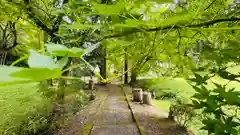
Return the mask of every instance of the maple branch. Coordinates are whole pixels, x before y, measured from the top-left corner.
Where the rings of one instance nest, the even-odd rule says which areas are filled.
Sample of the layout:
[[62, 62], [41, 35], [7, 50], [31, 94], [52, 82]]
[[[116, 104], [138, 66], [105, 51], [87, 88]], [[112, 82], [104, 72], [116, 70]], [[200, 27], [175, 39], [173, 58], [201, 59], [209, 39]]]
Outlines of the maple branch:
[[[27, 9], [26, 7], [28, 17], [40, 28], [49, 34], [52, 38], [56, 37], [55, 33], [59, 30], [59, 27], [62, 21], [63, 14], [58, 15], [56, 20], [53, 24], [52, 28], [48, 28], [47, 25], [43, 24], [45, 23], [43, 22], [35, 16], [35, 12], [34, 14], [33, 9], [30, 4], [32, 3], [30, 3], [31, 1], [29, 0], [24, 0], [25, 5], [27, 5]], [[66, 4], [69, 0], [64, 0], [62, 4]], [[38, 8], [40, 8], [41, 7], [37, 7], [39, 10], [43, 10]], [[47, 12], [46, 14], [48, 15]]]
[[[204, 22], [197, 24], [181, 25], [175, 25], [173, 26], [171, 25], [163, 27], [159, 27], [147, 29], [143, 29], [144, 31], [149, 32], [164, 30], [170, 29], [174, 29], [189, 28], [207, 27], [208, 27], [215, 24], [223, 22], [227, 22], [240, 21], [240, 18], [221, 18], [223, 19], [218, 19], [205, 22]], [[135, 33], [140, 32], [141, 32], [143, 31], [136, 28], [131, 31], [129, 31], [117, 34], [109, 35], [103, 37], [100, 41], [101, 41], [105, 39], [114, 38], [116, 38], [124, 36]]]
[[28, 11], [26, 12], [29, 18], [32, 19], [33, 22], [40, 28], [46, 32], [51, 36], [55, 35], [53, 34], [55, 33], [52, 33], [51, 29], [47, 27], [48, 26], [44, 24], [41, 20], [36, 17], [35, 16], [35, 15], [32, 8], [30, 4], [30, 0], [24, 0], [24, 4], [28, 7], [25, 9]]
[[217, 0], [213, 0], [204, 10], [206, 10], [210, 8]]
[[57, 18], [52, 27], [52, 32], [54, 33], [58, 31], [59, 29], [59, 27], [62, 21], [62, 19], [64, 15], [62, 14], [60, 14]]

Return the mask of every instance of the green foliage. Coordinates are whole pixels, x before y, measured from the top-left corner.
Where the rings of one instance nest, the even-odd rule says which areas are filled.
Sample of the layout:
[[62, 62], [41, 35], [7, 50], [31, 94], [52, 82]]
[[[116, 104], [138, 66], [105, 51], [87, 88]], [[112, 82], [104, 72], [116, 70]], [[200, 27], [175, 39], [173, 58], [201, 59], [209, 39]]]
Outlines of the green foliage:
[[154, 100], [153, 98], [152, 104], [160, 111], [164, 111], [169, 112], [170, 107], [172, 103], [171, 101], [165, 100]]
[[[204, 125], [203, 130], [207, 130], [209, 135], [213, 133], [217, 135], [228, 134], [238, 134], [240, 122], [239, 121], [239, 117], [238, 113], [230, 114], [226, 111], [226, 107], [231, 112], [235, 112], [235, 110], [239, 109], [240, 105], [240, 92], [235, 90], [235, 88], [227, 89], [226, 86], [227, 84], [223, 85], [213, 82], [214, 86], [216, 87], [212, 89], [206, 88], [205, 84], [208, 79], [205, 78], [210, 75], [202, 76], [195, 74], [195, 80], [193, 79], [190, 80], [196, 82], [196, 84], [192, 86], [196, 92], [197, 93], [193, 95], [192, 100], [192, 104], [193, 108], [202, 110], [202, 113], [206, 114], [205, 119], [202, 121]], [[228, 74], [223, 74], [227, 72], [225, 69], [219, 69], [219, 75], [225, 79], [232, 79], [228, 81], [230, 81], [236, 79], [233, 77], [227, 78]]]
[[1, 78], [3, 79], [0, 84], [2, 85], [13, 84], [28, 82], [32, 82], [44, 80], [53, 78], [57, 78], [61, 76], [62, 72], [61, 69], [64, 65], [65, 66], [67, 59], [65, 58], [63, 58], [59, 61], [55, 63], [52, 57], [42, 55], [32, 50], [30, 50], [30, 55], [28, 61], [29, 68], [12, 67], [2, 66], [0, 67], [2, 72], [2, 76]]
[[86, 53], [87, 53], [91, 52], [94, 48], [95, 50], [96, 46], [90, 48], [86, 50], [85, 50], [78, 48], [72, 48], [68, 49], [68, 48], [62, 45], [54, 45], [50, 46], [49, 44], [48, 49], [54, 57], [55, 56], [63, 56], [60, 60], [56, 61], [54, 60], [52, 56], [49, 56], [41, 54], [33, 50], [30, 50], [30, 54], [28, 58], [28, 64], [30, 68], [10, 67], [4, 66], [0, 66], [2, 72], [2, 81], [0, 81], [0, 85], [5, 85], [21, 83], [28, 82], [33, 82], [62, 77], [61, 76], [63, 71], [61, 71], [68, 61], [68, 56], [71, 57], [79, 57], [83, 59], [81, 60], [85, 60], [81, 57]]
[[141, 88], [145, 91], [151, 91], [151, 87], [153, 84], [153, 79], [139, 79], [141, 80], [137, 80], [137, 82], [136, 86], [140, 87]]
[[[28, 59], [28, 64], [30, 68], [58, 68], [66, 65], [58, 65], [64, 63], [66, 64], [68, 62], [56, 62], [56, 64], [53, 58], [54, 57], [49, 56], [45, 56], [38, 53], [32, 50], [30, 50], [30, 55]], [[63, 59], [66, 61], [67, 61], [67, 59]]]
[[111, 5], [101, 4], [93, 3], [93, 9], [98, 13], [96, 14], [103, 15], [118, 15], [124, 12], [125, 8], [124, 1], [120, 1], [116, 3], [117, 4]]
[[[194, 95], [196, 107], [201, 108], [207, 112], [218, 116], [217, 121], [225, 124], [235, 120], [230, 118], [221, 112], [220, 108], [227, 106], [239, 106], [239, 93], [233, 89], [228, 90], [220, 84], [215, 83], [215, 88], [211, 91], [207, 86], [212, 75], [216, 75], [227, 80], [239, 82], [239, 76], [238, 72], [233, 73], [228, 71], [229, 65], [239, 65], [239, 50], [240, 44], [238, 40], [239, 34], [239, 5], [236, 1], [224, 0], [196, 0], [192, 1], [184, 0], [179, 1], [165, 0], [148, 0], [122, 1], [104, 0], [99, 1], [91, 0], [86, 1], [68, 0], [61, 1], [39, 0], [30, 1], [28, 0], [18, 0], [12, 1], [2, 0], [0, 3], [0, 30], [1, 48], [0, 53], [13, 53], [22, 56], [24, 56], [12, 64], [28, 59], [27, 61], [29, 68], [0, 66], [0, 86], [48, 80], [61, 78], [59, 82], [63, 82], [62, 78], [80, 79], [81, 75], [76, 78], [74, 77], [62, 76], [70, 70], [78, 66], [72, 64], [72, 58], [80, 58], [77, 64], [81, 67], [80, 61], [87, 65], [87, 68], [93, 69], [92, 63], [99, 66], [103, 69], [105, 60], [112, 61], [117, 64], [124, 61], [124, 59], [128, 60], [129, 66], [129, 71], [132, 71], [133, 79], [138, 76], [148, 74], [150, 70], [164, 76], [184, 77], [194, 75], [195, 77], [188, 80], [195, 82], [192, 86], [196, 93], [187, 86], [185, 81], [167, 81], [161, 82], [162, 86], [153, 81], [140, 82], [140, 87], [147, 90], [157, 89], [157, 91], [165, 88], [171, 86], [178, 96], [187, 95], [186, 100], [189, 100], [189, 96]], [[222, 131], [218, 128], [225, 129], [220, 126], [210, 132], [230, 132], [234, 128], [234, 124], [229, 123], [233, 128], [227, 128], [226, 131]], [[199, 69], [199, 67], [205, 67], [201, 70], [207, 71], [207, 75], [203, 75], [193, 71]], [[15, 33], [12, 40], [8, 40], [11, 32]], [[91, 49], [83, 49], [86, 44], [90, 44]], [[9, 24], [15, 24], [9, 29], [4, 29]], [[5, 46], [5, 41], [14, 46]], [[45, 52], [44, 43], [48, 43]], [[91, 45], [100, 43], [100, 47]], [[90, 57], [87, 62], [83, 57]], [[168, 63], [168, 66], [163, 66], [163, 63]], [[180, 91], [183, 89], [189, 89], [189, 91]], [[2, 62], [7, 58], [1, 57]], [[45, 94], [50, 96], [52, 91]], [[97, 72], [96, 76], [101, 77]], [[61, 83], [61, 88], [65, 85]], [[124, 66], [118, 66], [119, 69]], [[111, 79], [100, 80], [107, 81]], [[57, 56], [57, 60], [53, 59]]]
[[82, 56], [85, 52], [85, 50], [84, 49], [73, 47], [75, 48], [67, 48], [66, 46], [57, 44], [49, 44], [47, 45], [46, 45], [48, 52], [53, 56], [66, 56], [66, 55], [70, 57], [82, 57]]
[[186, 127], [186, 125], [187, 125], [189, 121], [191, 121], [194, 116], [196, 116], [196, 113], [194, 111], [189, 105], [181, 103], [182, 102], [178, 102], [174, 104], [173, 104], [170, 106], [169, 115], [172, 116], [179, 125]]
[[[41, 84], [35, 83], [10, 86], [4, 88], [1, 88], [2, 94], [0, 94], [1, 99], [0, 103], [2, 107], [0, 110], [1, 115], [0, 120], [1, 118], [0, 129], [0, 133], [4, 132], [8, 134], [15, 134], [13, 133], [22, 134], [52, 134], [56, 129], [60, 122], [58, 119], [55, 119], [53, 111], [54, 110], [54, 106], [52, 102], [55, 101], [55, 97], [57, 94], [57, 88], [49, 88], [49, 86], [42, 82]], [[65, 106], [64, 104], [65, 110], [65, 114], [66, 118], [64, 119], [68, 119], [73, 115], [81, 109], [87, 104], [89, 100], [89, 96], [83, 91], [79, 91], [79, 87], [82, 87], [82, 82], [77, 81], [67, 88]]]
[[[39, 81], [48, 79], [55, 78], [59, 77], [61, 74], [61, 70], [58, 68], [50, 69], [52, 68], [24, 68], [19, 71], [11, 73], [10, 76], [16, 78], [20, 78], [20, 79], [22, 78], [27, 80], [25, 81]], [[15, 81], [17, 82], [18, 80], [13, 80], [13, 84], [14, 82]], [[38, 76], [38, 78], [35, 77]], [[10, 67], [9, 69], [11, 69]]]
[[[1, 107], [0, 112], [1, 116], [0, 117], [0, 133], [4, 132], [2, 131], [7, 129], [9, 134], [10, 133], [21, 125], [22, 121], [26, 120], [32, 120], [30, 117], [38, 112], [39, 116], [39, 120], [42, 115], [40, 114], [44, 112], [45, 111], [43, 110], [48, 108], [50, 104], [49, 100], [42, 97], [41, 98], [41, 94], [37, 91], [39, 90], [36, 83], [32, 83], [28, 84], [22, 84], [10, 86], [2, 88], [0, 88], [1, 93], [0, 96], [1, 100], [0, 103]], [[29, 119], [27, 117], [29, 116]]]
[[170, 99], [176, 100], [177, 98], [177, 97], [176, 93], [172, 92], [170, 91], [172, 90], [164, 90], [166, 91], [163, 90], [161, 91], [157, 91], [156, 94], [156, 99], [161, 100], [172, 100]]

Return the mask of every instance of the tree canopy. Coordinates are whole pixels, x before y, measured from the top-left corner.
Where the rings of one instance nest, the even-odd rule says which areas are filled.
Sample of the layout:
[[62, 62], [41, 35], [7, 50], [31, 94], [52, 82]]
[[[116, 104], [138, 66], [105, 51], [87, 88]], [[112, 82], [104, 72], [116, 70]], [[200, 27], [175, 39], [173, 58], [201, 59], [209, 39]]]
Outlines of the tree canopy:
[[[107, 82], [107, 61], [117, 64], [120, 71], [124, 67], [120, 65], [125, 60], [126, 64], [125, 73], [131, 72], [131, 82], [136, 81], [137, 77], [142, 74], [146, 74], [152, 71], [159, 73], [163, 76], [182, 76], [187, 77], [195, 75], [198, 84], [202, 84], [206, 78], [199, 77], [195, 72], [200, 71], [204, 71], [210, 74], [216, 74], [225, 79], [233, 81], [238, 81], [239, 74], [234, 73], [230, 73], [227, 69], [239, 64], [240, 43], [239, 39], [240, 3], [236, 0], [131, 0], [1, 0], [0, 5], [0, 53], [2, 53], [0, 71], [1, 75], [0, 80], [0, 85], [7, 85], [11, 84], [45, 80], [55, 78], [65, 78], [78, 79], [74, 76], [70, 77], [63, 74], [76, 66], [71, 65], [72, 58], [79, 58], [81, 62], [78, 66], [82, 66], [83, 62], [91, 71], [97, 64], [100, 68], [100, 76], [103, 82]], [[22, 57], [14, 62], [10, 66], [5, 66], [6, 54], [17, 55]], [[13, 66], [21, 61], [25, 61], [28, 65], [28, 68]]]

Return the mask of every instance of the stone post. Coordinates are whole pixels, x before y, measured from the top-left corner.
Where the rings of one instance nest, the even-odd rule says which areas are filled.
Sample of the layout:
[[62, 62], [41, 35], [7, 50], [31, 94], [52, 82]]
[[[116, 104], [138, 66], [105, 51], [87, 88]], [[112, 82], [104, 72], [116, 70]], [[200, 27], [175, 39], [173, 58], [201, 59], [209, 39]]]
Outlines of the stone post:
[[94, 88], [94, 82], [91, 78], [89, 81], [88, 88], [89, 90], [93, 90]]
[[142, 89], [140, 88], [133, 88], [132, 92], [133, 96], [133, 101], [138, 102], [142, 102]]
[[152, 102], [151, 93], [150, 92], [144, 92], [143, 95], [143, 104], [152, 105], [152, 103], [151, 100]]

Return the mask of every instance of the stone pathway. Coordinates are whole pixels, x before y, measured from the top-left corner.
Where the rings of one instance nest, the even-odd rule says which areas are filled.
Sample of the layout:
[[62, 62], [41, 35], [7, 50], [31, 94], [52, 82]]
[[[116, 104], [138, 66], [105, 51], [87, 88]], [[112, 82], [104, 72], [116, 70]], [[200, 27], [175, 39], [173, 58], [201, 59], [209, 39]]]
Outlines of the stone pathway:
[[67, 128], [65, 128], [59, 131], [56, 135], [140, 135], [140, 133], [136, 124], [133, 120], [133, 118], [131, 112], [125, 99], [124, 93], [118, 85], [110, 84], [109, 84], [105, 86], [97, 86], [97, 99], [88, 105], [85, 109], [78, 113], [68, 125]]
[[124, 87], [120, 88], [120, 85], [109, 84], [105, 86], [96, 86], [97, 92], [97, 98], [89, 104], [86, 108], [81, 111], [68, 123], [66, 128], [62, 129], [54, 135], [194, 135], [187, 132], [187, 131], [183, 132], [175, 128], [173, 130], [175, 123], [166, 119], [169, 113], [163, 112], [159, 112], [154, 106], [150, 106], [142, 105], [139, 103], [132, 102], [131, 89], [130, 87]]
[[123, 91], [116, 85], [109, 84], [107, 87], [109, 92], [107, 97], [104, 101], [103, 106], [99, 109], [101, 109], [99, 113], [97, 115], [97, 120], [95, 124], [94, 124], [90, 135], [139, 135], [139, 132], [137, 127], [133, 120], [131, 112], [125, 99]]

